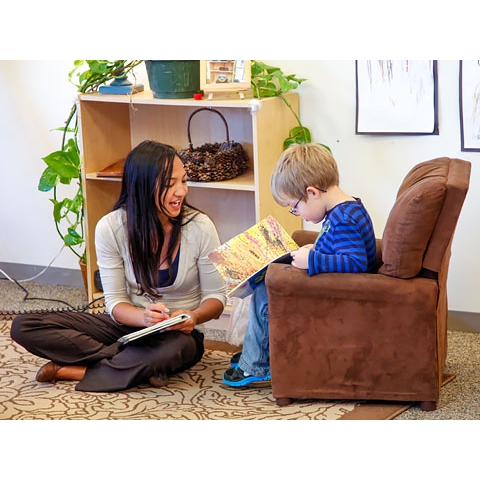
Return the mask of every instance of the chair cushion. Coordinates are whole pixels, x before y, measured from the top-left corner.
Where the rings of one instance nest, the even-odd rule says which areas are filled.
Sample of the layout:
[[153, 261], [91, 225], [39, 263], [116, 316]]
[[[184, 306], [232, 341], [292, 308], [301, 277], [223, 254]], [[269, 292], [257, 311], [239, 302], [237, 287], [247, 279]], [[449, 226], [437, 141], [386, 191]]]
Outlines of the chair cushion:
[[387, 220], [382, 239], [382, 256], [383, 264], [378, 273], [399, 278], [411, 278], [417, 276], [421, 270], [424, 254], [436, 223], [446, 195], [446, 175], [436, 175], [429, 171], [429, 175], [419, 179], [408, 186], [402, 184], [399, 194]]

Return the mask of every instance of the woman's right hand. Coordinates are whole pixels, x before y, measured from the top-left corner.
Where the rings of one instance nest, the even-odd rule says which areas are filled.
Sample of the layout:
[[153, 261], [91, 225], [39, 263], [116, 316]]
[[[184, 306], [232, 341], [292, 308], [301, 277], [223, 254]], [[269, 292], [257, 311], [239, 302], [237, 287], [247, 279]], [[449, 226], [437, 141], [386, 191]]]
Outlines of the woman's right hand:
[[169, 311], [165, 304], [159, 302], [157, 303], [153, 303], [147, 305], [144, 311], [143, 320], [144, 318], [144, 323], [146, 327], [154, 325], [169, 318], [170, 318]]

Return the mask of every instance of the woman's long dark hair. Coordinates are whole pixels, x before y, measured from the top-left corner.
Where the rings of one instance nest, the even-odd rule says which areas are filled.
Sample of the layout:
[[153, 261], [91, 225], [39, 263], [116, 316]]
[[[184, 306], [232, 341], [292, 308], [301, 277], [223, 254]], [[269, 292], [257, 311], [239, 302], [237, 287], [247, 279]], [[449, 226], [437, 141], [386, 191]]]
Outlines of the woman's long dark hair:
[[185, 218], [186, 207], [192, 207], [184, 200], [180, 215], [171, 218], [163, 206], [163, 199], [170, 185], [174, 160], [177, 155], [176, 150], [171, 146], [150, 140], [146, 140], [137, 145], [128, 155], [125, 162], [120, 195], [114, 206], [114, 210], [122, 208], [126, 211], [129, 250], [132, 261], [134, 273], [142, 293], [147, 293], [154, 296], [159, 285], [159, 269], [161, 253], [165, 240], [165, 234], [158, 215], [157, 204], [173, 226], [167, 251], [167, 257], [170, 273], [167, 283], [171, 281], [171, 266], [173, 262], [173, 253], [180, 238], [182, 226], [192, 219], [191, 215]]

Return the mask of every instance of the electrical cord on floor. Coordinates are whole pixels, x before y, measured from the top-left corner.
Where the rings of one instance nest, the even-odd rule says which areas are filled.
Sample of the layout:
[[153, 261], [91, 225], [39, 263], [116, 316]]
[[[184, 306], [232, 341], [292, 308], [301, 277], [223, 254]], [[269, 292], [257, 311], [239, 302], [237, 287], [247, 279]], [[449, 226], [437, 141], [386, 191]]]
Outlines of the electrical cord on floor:
[[16, 310], [0, 311], [0, 319], [4, 320], [13, 318], [13, 316], [25, 314], [43, 314], [47, 313], [70, 312], [74, 311], [79, 312], [84, 312], [93, 307], [97, 313], [105, 313], [106, 311], [104, 303], [104, 297], [100, 297], [90, 302], [86, 305], [82, 307], [76, 307], [63, 300], [59, 299], [36, 297], [31, 297], [29, 291], [16, 280], [7, 276], [9, 280], [21, 289], [25, 294], [22, 301], [36, 301], [57, 302], [65, 305], [65, 307], [36, 309], [30, 310]]
[[[63, 243], [59, 251], [47, 266], [33, 277], [25, 279], [17, 280], [19, 282], [25, 282], [32, 281], [36, 279], [46, 272], [47, 270], [60, 255], [63, 250], [65, 246]], [[0, 273], [5, 276], [9, 281], [15, 282], [15, 280], [10, 277], [6, 272], [1, 269], [0, 268]]]
[[19, 287], [25, 294], [23, 301], [37, 301], [56, 302], [66, 305], [62, 308], [50, 308], [30, 310], [6, 311], [0, 311], [0, 319], [4, 320], [12, 318], [14, 316], [24, 314], [39, 314], [59, 312], [70, 312], [72, 311], [83, 312], [88, 310], [93, 307], [97, 313], [102, 313], [106, 312], [104, 301], [103, 303], [104, 297], [100, 297], [92, 301], [83, 307], [75, 307], [66, 301], [58, 299], [35, 297], [30, 297], [30, 292], [19, 282], [27, 282], [35, 280], [45, 272], [53, 263], [64, 249], [65, 245], [62, 245], [61, 249], [44, 269], [34, 276], [27, 279], [17, 280], [12, 278], [4, 271], [0, 268], [0, 273], [7, 279]]
[[32, 300], [43, 301], [47, 301], [58, 302], [67, 305], [69, 309], [76, 309], [72, 305], [65, 301], [58, 299], [45, 298], [37, 297], [31, 297], [29, 296], [30, 294], [28, 290], [23, 286], [17, 280], [13, 279], [13, 281], [24, 293], [25, 291], [25, 296], [23, 297], [23, 301]]
[[75, 307], [70, 304], [69, 303], [59, 299], [55, 299], [36, 297], [29, 297], [28, 291], [20, 285], [18, 285], [23, 291], [27, 292], [23, 300], [26, 301], [30, 300], [58, 302], [66, 305], [66, 307], [33, 309], [31, 310], [26, 309], [16, 310], [0, 310], [0, 320], [8, 320], [18, 315], [31, 314], [39, 314], [73, 312], [84, 312], [92, 308], [94, 309], [96, 313], [106, 313], [105, 305], [103, 302], [104, 297], [101, 297], [90, 302], [86, 305], [82, 307]]

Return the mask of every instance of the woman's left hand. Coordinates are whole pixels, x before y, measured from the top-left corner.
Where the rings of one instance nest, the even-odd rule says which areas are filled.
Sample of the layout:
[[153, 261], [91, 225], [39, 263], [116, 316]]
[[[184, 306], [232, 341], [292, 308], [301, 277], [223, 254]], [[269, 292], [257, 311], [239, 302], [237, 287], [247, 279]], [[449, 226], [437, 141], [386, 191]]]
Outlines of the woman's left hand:
[[187, 314], [190, 318], [181, 323], [171, 326], [165, 330], [178, 330], [188, 334], [192, 332], [197, 323], [197, 316], [195, 312], [182, 309], [174, 312], [169, 317], [174, 317], [183, 314]]

